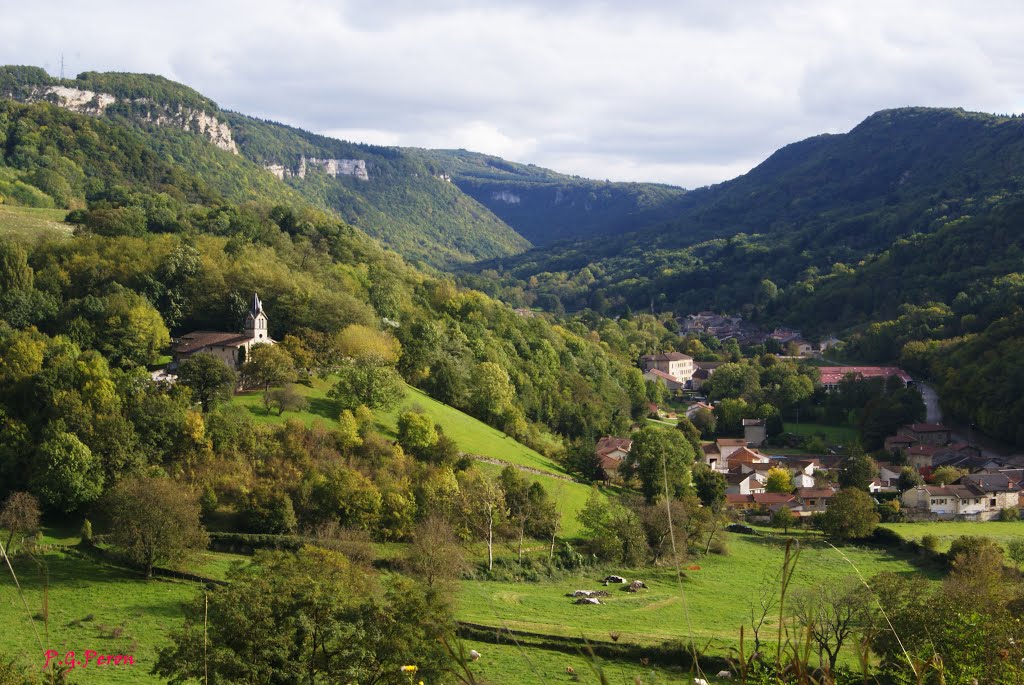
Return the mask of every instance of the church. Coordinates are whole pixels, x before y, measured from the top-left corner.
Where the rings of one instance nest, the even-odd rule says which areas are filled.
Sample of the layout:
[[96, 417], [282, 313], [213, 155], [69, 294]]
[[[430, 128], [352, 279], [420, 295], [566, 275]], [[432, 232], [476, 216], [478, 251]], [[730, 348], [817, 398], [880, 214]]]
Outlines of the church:
[[173, 340], [171, 349], [174, 367], [195, 354], [202, 353], [212, 354], [223, 361], [230, 367], [236, 369], [244, 362], [251, 347], [257, 344], [276, 344], [269, 336], [268, 327], [268, 319], [258, 295], [254, 293], [252, 304], [244, 320], [241, 333], [233, 332], [200, 331], [189, 333]]

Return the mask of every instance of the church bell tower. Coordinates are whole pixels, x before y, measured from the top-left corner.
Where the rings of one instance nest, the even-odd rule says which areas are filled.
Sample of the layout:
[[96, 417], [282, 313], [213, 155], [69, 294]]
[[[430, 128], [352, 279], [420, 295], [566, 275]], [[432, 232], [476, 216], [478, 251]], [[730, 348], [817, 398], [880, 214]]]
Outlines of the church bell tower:
[[253, 301], [250, 309], [246, 316], [243, 328], [243, 332], [245, 336], [257, 342], [262, 341], [269, 341], [268, 324], [268, 320], [260, 300], [258, 294], [254, 293]]

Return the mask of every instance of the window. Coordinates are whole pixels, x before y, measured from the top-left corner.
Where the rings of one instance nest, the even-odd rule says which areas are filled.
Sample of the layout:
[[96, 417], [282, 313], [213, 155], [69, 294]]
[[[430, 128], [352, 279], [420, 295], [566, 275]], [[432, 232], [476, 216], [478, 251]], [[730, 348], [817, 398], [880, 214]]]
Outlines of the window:
[[991, 498], [989, 504], [989, 506], [993, 507], [997, 506], [997, 501], [995, 498]]

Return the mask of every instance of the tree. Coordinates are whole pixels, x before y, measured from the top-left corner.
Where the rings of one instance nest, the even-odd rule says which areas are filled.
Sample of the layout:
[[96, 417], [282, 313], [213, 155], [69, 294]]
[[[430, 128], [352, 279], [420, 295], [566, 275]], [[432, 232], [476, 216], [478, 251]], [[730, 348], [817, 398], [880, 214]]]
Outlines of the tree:
[[196, 496], [186, 488], [167, 478], [137, 477], [122, 480], [105, 495], [103, 511], [108, 520], [107, 539], [131, 560], [144, 568], [147, 579], [152, 577], [154, 565], [183, 559], [189, 552], [204, 549], [209, 541], [200, 520], [201, 512]]
[[245, 498], [240, 509], [248, 532], [271, 534], [293, 534], [297, 528], [298, 523], [291, 498], [286, 492], [280, 491], [268, 486], [261, 486], [256, 489]]
[[458, 474], [461, 510], [463, 521], [468, 528], [487, 542], [488, 556], [488, 570], [493, 569], [493, 545], [496, 528], [504, 519], [507, 514], [504, 493], [498, 483], [488, 479], [479, 469], [474, 468]]
[[678, 431], [651, 426], [642, 429], [634, 434], [632, 447], [621, 468], [635, 472], [640, 480], [642, 492], [648, 502], [653, 502], [655, 498], [668, 492], [668, 497], [677, 498], [685, 494], [690, 485], [691, 474], [690, 469], [695, 457], [692, 444]]
[[1024, 539], [1018, 538], [1011, 539], [1007, 544], [1007, 548], [1006, 552], [1008, 557], [1018, 565], [1024, 564]]
[[119, 288], [105, 298], [102, 319], [93, 323], [97, 340], [97, 349], [115, 366], [123, 367], [144, 366], [154, 362], [170, 342], [169, 332], [159, 312], [145, 297], [125, 288]]
[[717, 429], [717, 420], [714, 413], [710, 410], [705, 408], [699, 408], [694, 414], [692, 421], [693, 425], [700, 431], [701, 437], [708, 439], [712, 438], [715, 434]]
[[23, 247], [17, 243], [9, 240], [0, 240], [0, 293], [15, 290], [27, 291], [33, 289], [34, 273], [27, 259], [27, 254]]
[[103, 491], [104, 475], [101, 462], [93, 453], [74, 433], [59, 432], [53, 435], [42, 443], [38, 449], [36, 473], [33, 482], [33, 489], [47, 508], [65, 513], [70, 513], [96, 500]]
[[388, 366], [380, 366], [367, 362], [351, 361], [342, 365], [338, 371], [338, 381], [328, 394], [330, 398], [338, 402], [341, 408], [353, 410], [363, 405], [371, 409], [392, 409], [401, 399], [406, 392], [401, 378], [393, 368]]
[[787, 494], [792, 492], [794, 488], [791, 474], [788, 469], [777, 467], [773, 467], [768, 470], [765, 485], [766, 492]]
[[441, 594], [397, 573], [382, 578], [372, 571], [352, 564], [342, 553], [307, 546], [296, 553], [259, 553], [250, 565], [229, 572], [229, 585], [214, 588], [187, 607], [184, 627], [171, 633], [171, 645], [160, 650], [154, 671], [172, 682], [208, 681], [212, 683], [260, 683], [271, 685], [338, 683], [373, 683], [377, 685], [410, 685], [410, 676], [401, 668], [408, 664], [417, 666], [416, 680], [432, 683], [443, 682], [452, 662], [440, 639], [453, 631], [452, 615]]
[[788, 534], [788, 528], [794, 526], [798, 520], [791, 510], [788, 506], [782, 505], [773, 514], [771, 518], [771, 525], [775, 528], [780, 528], [784, 530], [784, 534]]
[[474, 369], [471, 379], [471, 403], [475, 414], [489, 423], [495, 423], [503, 419], [513, 406], [515, 395], [515, 389], [510, 380], [508, 373], [498, 364], [491, 362], [482, 362]]
[[901, 469], [897, 485], [898, 491], [904, 492], [923, 484], [924, 481], [920, 473], [912, 467], [904, 465]]
[[839, 490], [831, 499], [828, 509], [820, 518], [821, 528], [829, 536], [841, 540], [864, 538], [871, 535], [880, 520], [874, 501], [868, 493], [863, 490], [847, 487]]
[[308, 407], [308, 400], [299, 391], [296, 385], [290, 383], [280, 388], [272, 388], [264, 392], [264, 403], [269, 414], [270, 408], [277, 407], [279, 417], [286, 411], [302, 411]]
[[261, 386], [266, 391], [272, 387], [294, 382], [297, 378], [297, 373], [294, 362], [290, 354], [283, 346], [260, 343], [252, 346], [249, 350], [246, 360], [240, 369], [240, 377], [243, 384], [248, 387]]
[[191, 388], [194, 398], [200, 402], [203, 412], [207, 412], [218, 403], [230, 399], [237, 384], [237, 374], [224, 362], [213, 354], [200, 353], [191, 356], [180, 365], [178, 372], [179, 382]]
[[397, 423], [399, 444], [412, 454], [420, 456], [437, 443], [439, 438], [437, 430], [431, 417], [421, 412], [407, 411], [400, 415]]
[[938, 485], [948, 485], [954, 483], [962, 477], [966, 472], [951, 466], [940, 466], [933, 471], [930, 479], [931, 483]]
[[827, 661], [829, 674], [835, 672], [837, 659], [844, 646], [855, 631], [868, 621], [868, 609], [871, 605], [871, 594], [855, 576], [839, 582], [822, 583], [813, 588], [804, 589], [795, 593], [792, 602], [794, 614], [817, 648], [819, 658]]
[[712, 469], [701, 461], [693, 465], [692, 472], [693, 483], [698, 497], [704, 506], [716, 511], [720, 509], [725, 500], [725, 496], [728, 485], [725, 475]]
[[0, 511], [0, 529], [8, 531], [8, 537], [3, 549], [10, 551], [15, 535], [19, 536], [21, 541], [32, 535], [40, 528], [40, 516], [39, 504], [36, 498], [28, 492], [13, 492], [7, 499]]
[[842, 464], [839, 474], [839, 485], [844, 488], [856, 488], [867, 492], [871, 484], [878, 475], [878, 467], [874, 460], [864, 454], [857, 444], [848, 449], [848, 455]]
[[405, 560], [405, 566], [414, 576], [418, 577], [430, 587], [456, 581], [467, 568], [464, 551], [448, 522], [438, 516], [430, 516], [419, 523], [414, 530], [412, 542], [409, 546]]
[[701, 430], [696, 427], [686, 416], [680, 416], [677, 423], [676, 428], [685, 436], [692, 446], [695, 455], [700, 454], [702, 449], [701, 440]]

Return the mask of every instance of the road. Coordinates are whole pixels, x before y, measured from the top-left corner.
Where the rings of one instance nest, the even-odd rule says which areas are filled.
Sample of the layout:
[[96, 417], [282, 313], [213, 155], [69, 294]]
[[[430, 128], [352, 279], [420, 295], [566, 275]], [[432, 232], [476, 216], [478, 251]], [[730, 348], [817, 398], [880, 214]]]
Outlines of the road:
[[938, 396], [935, 390], [924, 383], [918, 382], [916, 385], [921, 394], [926, 406], [926, 422], [939, 424], [942, 423], [942, 413]]

